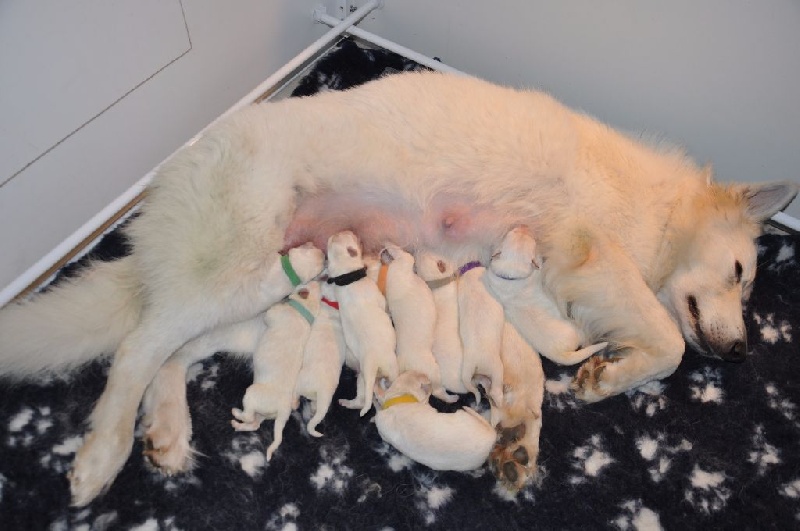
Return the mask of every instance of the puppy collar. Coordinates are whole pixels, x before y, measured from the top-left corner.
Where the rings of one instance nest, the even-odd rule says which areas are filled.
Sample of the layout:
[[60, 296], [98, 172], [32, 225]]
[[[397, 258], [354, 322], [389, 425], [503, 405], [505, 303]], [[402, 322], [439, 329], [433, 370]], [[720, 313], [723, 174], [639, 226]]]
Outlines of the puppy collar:
[[418, 400], [413, 395], [409, 394], [404, 394], [392, 398], [387, 400], [383, 404], [382, 409], [385, 410], [395, 405], [403, 403], [418, 403]]
[[294, 269], [291, 263], [289, 255], [285, 254], [286, 255], [281, 255], [281, 263], [284, 271], [286, 275], [290, 281], [293, 287], [299, 286], [302, 282], [300, 278]]
[[386, 294], [386, 287], [387, 275], [389, 266], [386, 264], [381, 264], [378, 275], [377, 284], [380, 291], [385, 297]]
[[362, 268], [340, 275], [336, 277], [330, 277], [326, 280], [328, 284], [334, 284], [338, 286], [346, 286], [357, 281], [362, 279], [366, 277], [367, 273], [367, 267], [362, 267]]
[[332, 300], [325, 298], [327, 297], [322, 297], [320, 301], [326, 304], [332, 308], [336, 310], [339, 310], [339, 303], [335, 301], [330, 301]]
[[458, 275], [454, 274], [447, 277], [435, 280], [427, 281], [427, 284], [431, 290], [435, 290], [451, 283], [456, 280], [457, 276]]
[[296, 300], [292, 299], [287, 299], [286, 303], [300, 313], [310, 325], [312, 325], [314, 321], [314, 317], [312, 313], [304, 306]]
[[459, 276], [463, 276], [464, 274], [474, 268], [482, 266], [481, 262], [477, 261], [470, 261], [462, 266], [459, 270]]

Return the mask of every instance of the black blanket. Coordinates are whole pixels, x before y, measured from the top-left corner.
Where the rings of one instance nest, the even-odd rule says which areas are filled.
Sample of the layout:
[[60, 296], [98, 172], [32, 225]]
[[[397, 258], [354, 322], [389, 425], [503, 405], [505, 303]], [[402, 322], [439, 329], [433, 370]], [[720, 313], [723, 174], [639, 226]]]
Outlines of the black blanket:
[[[237, 407], [253, 376], [249, 364], [216, 354], [193, 373], [188, 388], [196, 448], [201, 452], [197, 468], [184, 475], [165, 477], [143, 459], [141, 440], [135, 443], [131, 457], [108, 492], [84, 509], [70, 509], [66, 474], [83, 435], [85, 420], [104, 385], [108, 362], [93, 362], [76, 373], [26, 385], [0, 380], [0, 529], [514, 529], [799, 529], [800, 521], [800, 266], [797, 257], [800, 237], [767, 235], [759, 239], [759, 270], [746, 318], [750, 348], [744, 364], [726, 364], [688, 352], [676, 374], [660, 383], [592, 405], [578, 403], [567, 389], [574, 370], [545, 363], [546, 384], [540, 461], [540, 482], [511, 497], [503, 492], [486, 468], [470, 473], [436, 473], [403, 457], [381, 440], [370, 418], [334, 405], [320, 428], [325, 437], [312, 439], [298, 421], [309, 413], [302, 406], [286, 428], [284, 441], [272, 461], [266, 464], [264, 452], [272, 437], [271, 421], [252, 433], [235, 432], [230, 425], [231, 407]], [[311, 94], [323, 88], [342, 89], [392, 71], [414, 69], [416, 65], [384, 51], [366, 51], [346, 40], [315, 68], [297, 88], [296, 94]], [[128, 251], [118, 230], [102, 240], [93, 256], [110, 260]], [[344, 372], [337, 397], [353, 397], [355, 381], [352, 373]], [[64, 275], [81, 266], [69, 266]]]

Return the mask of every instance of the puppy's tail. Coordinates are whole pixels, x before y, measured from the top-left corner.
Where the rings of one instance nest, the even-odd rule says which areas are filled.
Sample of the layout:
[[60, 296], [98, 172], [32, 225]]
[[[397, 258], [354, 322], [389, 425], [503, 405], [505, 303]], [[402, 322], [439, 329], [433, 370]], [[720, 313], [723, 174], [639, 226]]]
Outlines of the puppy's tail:
[[30, 377], [42, 373], [69, 370], [103, 355], [113, 353], [125, 335], [133, 329], [138, 322], [141, 310], [140, 283], [130, 256], [111, 262], [95, 262], [75, 278], [67, 280], [27, 301], [10, 304], [0, 311], [0, 374], [20, 378]]

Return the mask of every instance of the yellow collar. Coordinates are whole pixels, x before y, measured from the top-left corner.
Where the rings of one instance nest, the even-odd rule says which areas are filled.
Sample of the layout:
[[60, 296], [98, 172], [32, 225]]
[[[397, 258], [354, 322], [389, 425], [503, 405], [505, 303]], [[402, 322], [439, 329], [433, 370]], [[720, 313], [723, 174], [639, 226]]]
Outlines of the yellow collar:
[[409, 394], [404, 394], [392, 398], [385, 401], [382, 408], [383, 410], [387, 409], [392, 406], [402, 403], [417, 403], [418, 401], [413, 395]]

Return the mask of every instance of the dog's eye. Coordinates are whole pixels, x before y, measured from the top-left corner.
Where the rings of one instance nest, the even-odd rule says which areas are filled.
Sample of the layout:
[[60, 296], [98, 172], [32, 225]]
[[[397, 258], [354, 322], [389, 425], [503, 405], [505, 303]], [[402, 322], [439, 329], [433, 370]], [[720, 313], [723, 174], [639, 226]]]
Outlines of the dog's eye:
[[742, 278], [743, 270], [742, 264], [737, 260], [735, 263], [735, 283], [740, 283]]

